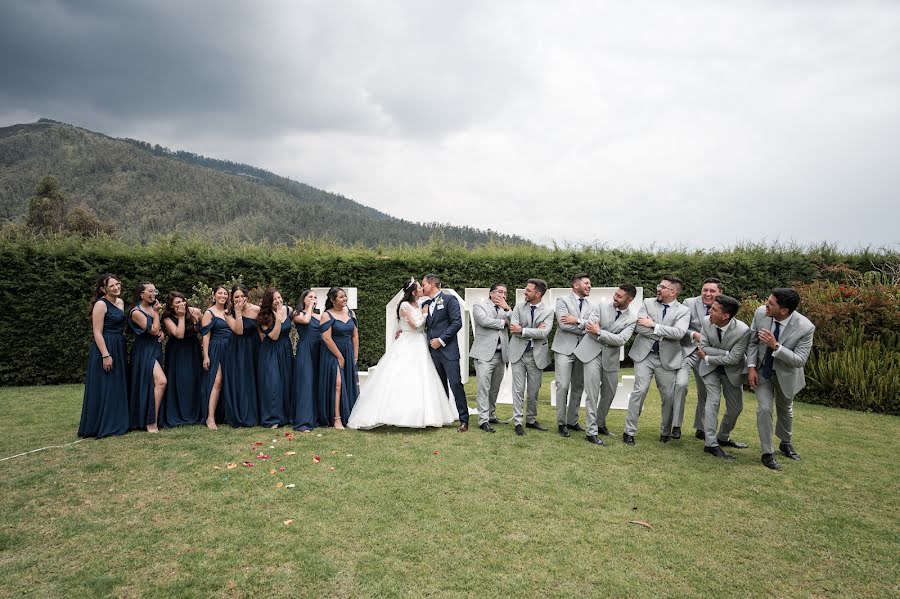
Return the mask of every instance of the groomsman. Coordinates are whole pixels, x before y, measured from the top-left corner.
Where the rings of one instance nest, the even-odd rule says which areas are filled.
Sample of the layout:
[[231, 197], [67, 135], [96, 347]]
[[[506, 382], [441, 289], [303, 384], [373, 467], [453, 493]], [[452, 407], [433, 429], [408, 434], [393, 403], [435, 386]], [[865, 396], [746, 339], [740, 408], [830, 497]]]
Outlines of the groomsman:
[[588, 299], [591, 289], [591, 280], [585, 272], [572, 276], [572, 293], [556, 300], [555, 310], [558, 322], [558, 326], [552, 346], [555, 362], [557, 421], [559, 434], [566, 438], [570, 436], [570, 430], [581, 431], [586, 430], [578, 425], [578, 413], [584, 388], [582, 363], [574, 356], [574, 350], [584, 334], [584, 329], [592, 307]]
[[596, 306], [592, 309], [585, 326], [585, 333], [575, 350], [574, 354], [583, 365], [586, 394], [586, 441], [596, 445], [606, 445], [597, 435], [610, 435], [606, 425], [606, 418], [616, 392], [620, 359], [620, 348], [625, 345], [632, 335], [636, 324], [636, 317], [628, 308], [636, 293], [636, 287], [630, 284], [623, 284], [616, 290], [611, 303]]
[[694, 425], [696, 438], [703, 439], [705, 408], [707, 393], [702, 376], [698, 368], [699, 358], [695, 350], [700, 341], [702, 324], [709, 311], [715, 298], [725, 292], [720, 279], [712, 277], [703, 281], [700, 296], [688, 298], [682, 303], [690, 309], [690, 320], [689, 329], [682, 342], [686, 354], [676, 377], [674, 398], [672, 439], [680, 439], [681, 432], [691, 369], [694, 373], [697, 393], [697, 403], [695, 411]]
[[[718, 295], [709, 310], [709, 316], [703, 319], [700, 343], [696, 351], [700, 361], [698, 368], [707, 391], [704, 422], [705, 452], [719, 458], [734, 459], [732, 455], [725, 452], [721, 447], [744, 448], [748, 445], [731, 440], [730, 435], [743, 408], [742, 380], [745, 364], [745, 356], [750, 338], [750, 327], [735, 318], [740, 308], [739, 301], [729, 296]], [[724, 416], [717, 432], [718, 414], [721, 394], [725, 397], [726, 407]]]
[[676, 300], [684, 284], [676, 276], [664, 276], [657, 288], [657, 297], [645, 299], [638, 315], [636, 328], [637, 336], [629, 353], [635, 365], [635, 386], [630, 396], [622, 442], [634, 446], [638, 419], [652, 379], [654, 378], [661, 397], [662, 411], [659, 441], [667, 444], [670, 440], [673, 412], [673, 400], [676, 375], [682, 364], [683, 352], [681, 341], [688, 329], [690, 316], [688, 308]]
[[789, 288], [775, 288], [764, 305], [757, 309], [752, 320], [750, 342], [747, 354], [748, 382], [756, 392], [758, 404], [757, 413], [757, 423], [762, 452], [762, 464], [776, 471], [781, 468], [775, 459], [772, 438], [772, 416], [773, 402], [777, 415], [775, 433], [780, 439], [779, 449], [783, 455], [794, 460], [801, 459], [792, 445], [793, 399], [805, 386], [804, 368], [812, 348], [815, 326], [804, 316], [796, 311], [801, 299], [796, 290]]
[[475, 304], [472, 308], [474, 323], [474, 339], [469, 353], [474, 360], [477, 379], [477, 405], [479, 412], [479, 428], [486, 432], [492, 433], [496, 430], [490, 425], [498, 422], [496, 415], [496, 404], [497, 398], [508, 360], [508, 326], [512, 312], [507, 303], [507, 290], [505, 285], [496, 283], [491, 286], [488, 299]]
[[[541, 303], [547, 288], [547, 283], [540, 279], [529, 279], [524, 292], [525, 300], [516, 306], [510, 318], [509, 330], [511, 334], [509, 342], [509, 359], [512, 365], [513, 385], [513, 413], [516, 435], [521, 436], [525, 434], [524, 427], [544, 431], [549, 430], [537, 421], [537, 400], [543, 377], [543, 370], [550, 364], [550, 354], [547, 340], [553, 325], [554, 311]], [[524, 394], [527, 379], [528, 394], [527, 411], [524, 418], [523, 428]]]

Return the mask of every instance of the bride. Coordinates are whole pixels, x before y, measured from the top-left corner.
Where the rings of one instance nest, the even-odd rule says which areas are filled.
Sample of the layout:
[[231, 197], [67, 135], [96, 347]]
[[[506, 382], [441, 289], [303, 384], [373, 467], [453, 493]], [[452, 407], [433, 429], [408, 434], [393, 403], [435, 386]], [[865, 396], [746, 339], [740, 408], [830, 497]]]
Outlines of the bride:
[[422, 286], [412, 278], [402, 288], [404, 295], [397, 312], [402, 333], [389, 347], [361, 392], [348, 421], [349, 429], [370, 429], [384, 425], [418, 428], [429, 427], [440, 427], [452, 423], [457, 417], [457, 413], [444, 390], [429, 353], [425, 332], [427, 308], [419, 308], [416, 300], [422, 296]]

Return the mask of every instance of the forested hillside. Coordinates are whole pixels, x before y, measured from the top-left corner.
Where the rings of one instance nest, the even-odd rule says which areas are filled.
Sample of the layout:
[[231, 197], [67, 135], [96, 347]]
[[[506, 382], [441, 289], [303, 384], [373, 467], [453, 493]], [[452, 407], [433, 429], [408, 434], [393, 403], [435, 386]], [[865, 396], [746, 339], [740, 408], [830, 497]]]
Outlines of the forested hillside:
[[529, 243], [522, 238], [469, 228], [432, 223], [420, 224], [398, 219], [339, 195], [329, 193], [251, 166], [213, 159], [136, 140], [114, 138], [44, 118], [36, 123], [0, 128], [0, 219], [20, 220], [27, 210], [27, 201], [43, 177], [53, 174], [59, 182], [61, 190], [73, 203], [82, 203], [94, 210], [99, 218], [113, 223], [123, 239], [144, 242], [159, 234], [182, 233], [222, 241], [245, 241], [292, 242], [297, 239], [328, 237], [343, 243], [360, 243], [372, 247], [382, 244], [420, 244], [428, 241], [438, 230], [449, 240], [477, 246], [493, 239], [509, 242]]

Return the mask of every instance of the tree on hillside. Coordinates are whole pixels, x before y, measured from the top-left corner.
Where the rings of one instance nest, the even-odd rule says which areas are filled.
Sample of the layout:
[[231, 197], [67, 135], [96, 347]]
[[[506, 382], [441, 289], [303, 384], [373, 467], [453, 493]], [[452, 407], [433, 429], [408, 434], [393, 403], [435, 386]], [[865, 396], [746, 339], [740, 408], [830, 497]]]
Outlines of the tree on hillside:
[[26, 227], [37, 233], [70, 233], [87, 237], [103, 234], [113, 234], [116, 228], [110, 222], [101, 220], [84, 201], [70, 208], [71, 203], [62, 192], [57, 178], [49, 174], [41, 180], [36, 189], [36, 195], [28, 199], [28, 212], [26, 218]]

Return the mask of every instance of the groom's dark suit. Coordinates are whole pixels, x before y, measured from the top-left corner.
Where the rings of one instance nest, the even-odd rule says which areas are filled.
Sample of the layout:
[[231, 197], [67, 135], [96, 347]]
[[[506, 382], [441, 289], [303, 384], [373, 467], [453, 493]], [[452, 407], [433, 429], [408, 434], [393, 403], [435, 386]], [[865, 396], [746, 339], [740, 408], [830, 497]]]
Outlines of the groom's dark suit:
[[461, 381], [460, 368], [460, 354], [456, 336], [462, 327], [462, 317], [459, 302], [454, 296], [440, 292], [433, 298], [425, 302], [429, 309], [429, 314], [426, 321], [428, 343], [433, 339], [440, 339], [444, 344], [437, 349], [430, 348], [430, 354], [446, 392], [449, 387], [453, 394], [459, 416], [460, 424], [468, 424], [469, 416], [464, 387]]

